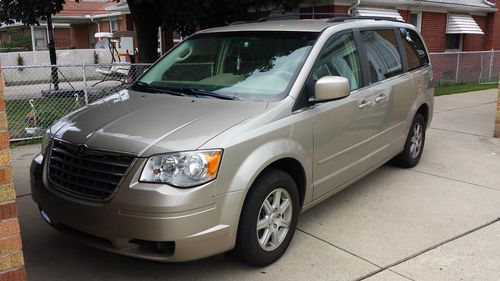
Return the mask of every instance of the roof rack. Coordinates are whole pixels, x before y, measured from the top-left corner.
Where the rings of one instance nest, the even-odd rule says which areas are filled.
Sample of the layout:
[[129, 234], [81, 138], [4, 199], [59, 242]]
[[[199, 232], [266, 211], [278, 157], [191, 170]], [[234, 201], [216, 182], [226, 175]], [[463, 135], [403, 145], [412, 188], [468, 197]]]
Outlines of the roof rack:
[[354, 15], [347, 14], [343, 13], [288, 13], [284, 14], [277, 14], [264, 17], [257, 19], [256, 22], [267, 22], [265, 21], [284, 19], [292, 17], [296, 17], [309, 16], [313, 17], [313, 20], [316, 17], [323, 17], [321, 18], [327, 17], [331, 19], [333, 19], [339, 17], [354, 17]]
[[260, 18], [255, 21], [236, 21], [229, 24], [230, 25], [235, 25], [256, 22], [264, 22], [269, 21], [289, 18], [294, 17], [300, 17], [304, 16], [321, 17], [320, 19], [326, 19], [324, 17], [328, 17], [328, 23], [333, 23], [342, 22], [350, 20], [371, 20], [382, 21], [405, 22], [398, 19], [392, 17], [376, 16], [358, 16], [353, 14], [337, 13], [289, 13], [287, 14], [278, 14]]
[[358, 16], [350, 15], [352, 16], [340, 17], [332, 18], [327, 21], [328, 23], [332, 23], [341, 22], [349, 20], [373, 20], [380, 21], [384, 20], [385, 21], [402, 22], [404, 22], [396, 18], [391, 17], [375, 16]]
[[251, 23], [254, 21], [235, 21], [228, 24], [229, 25], [237, 25], [242, 24]]

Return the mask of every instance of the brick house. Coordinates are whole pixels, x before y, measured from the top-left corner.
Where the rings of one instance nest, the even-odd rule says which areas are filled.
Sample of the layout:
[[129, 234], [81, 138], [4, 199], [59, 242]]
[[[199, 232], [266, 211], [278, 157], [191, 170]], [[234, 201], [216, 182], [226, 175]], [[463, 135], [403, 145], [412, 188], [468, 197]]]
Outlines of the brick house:
[[[500, 50], [500, 15], [497, 11], [495, 0], [361, 0], [361, 5], [353, 10], [359, 15], [375, 15], [396, 17], [416, 25], [422, 33], [429, 49], [432, 52]], [[117, 2], [110, 0], [80, 0], [78, 4], [73, 0], [67, 0], [63, 11], [53, 17], [56, 48], [93, 48], [96, 41], [93, 34], [100, 32], [131, 31], [135, 29], [126, 1]], [[355, 1], [349, 0], [313, 0], [304, 2], [297, 11], [305, 13], [346, 13]], [[29, 28], [19, 24], [17, 28], [22, 28], [23, 32], [31, 35], [36, 49], [46, 49], [47, 36], [45, 24]], [[10, 40], [8, 30], [16, 26], [0, 26], [0, 43]], [[265, 15], [269, 13], [264, 11], [256, 14]]]
[[[356, 14], [370, 16], [387, 16], [397, 18], [413, 24], [420, 30], [430, 52], [434, 68], [434, 78], [437, 83], [473, 82], [482, 81], [492, 81], [499, 78], [496, 70], [500, 69], [500, 55], [491, 53], [478, 53], [482, 51], [500, 50], [500, 15], [496, 6], [500, 1], [490, 0], [361, 0], [359, 6], [352, 9]], [[303, 13], [307, 12], [324, 13], [345, 13], [358, 1], [344, 0], [327, 1], [318, 0], [302, 4], [299, 11]], [[469, 52], [458, 54], [459, 51]]]
[[[128, 31], [133, 30], [133, 24], [128, 7], [125, 2], [118, 3], [108, 0], [80, 0], [78, 4], [75, 0], [66, 0], [63, 11], [53, 16], [54, 28], [54, 36], [56, 48], [75, 48], [79, 49], [94, 48], [96, 41], [93, 35], [97, 32], [105, 32]], [[37, 50], [43, 50], [47, 49], [47, 31], [46, 24], [42, 22], [39, 26], [34, 26], [28, 27], [21, 24], [7, 25], [0, 27], [0, 43], [5, 42], [10, 40], [10, 30], [17, 29], [26, 34], [31, 36], [34, 48]]]
[[[361, 4], [354, 11], [360, 15], [374, 15], [395, 17], [416, 25], [423, 35], [428, 47], [431, 52], [459, 51], [473, 51], [500, 50], [500, 15], [497, 10], [494, 0], [373, 0], [360, 0]], [[318, 13], [325, 12], [346, 13], [355, 1], [344, 0], [326, 1], [320, 0], [301, 5], [300, 12], [314, 12]]]

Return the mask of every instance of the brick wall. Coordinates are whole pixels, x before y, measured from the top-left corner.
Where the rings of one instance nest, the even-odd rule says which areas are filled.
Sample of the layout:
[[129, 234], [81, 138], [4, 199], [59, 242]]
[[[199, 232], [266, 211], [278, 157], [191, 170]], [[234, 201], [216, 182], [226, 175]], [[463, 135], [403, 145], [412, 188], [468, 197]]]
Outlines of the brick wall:
[[336, 13], [347, 13], [347, 12], [349, 8], [349, 6], [334, 5], [334, 7], [333, 12]]
[[[488, 14], [487, 21], [487, 26], [485, 31], [486, 35], [485, 44], [485, 49], [489, 50], [493, 49], [498, 50], [500, 50], [500, 11], [495, 12], [497, 13], [492, 13]], [[497, 4], [498, 8], [499, 4]]]
[[71, 46], [75, 48], [80, 49], [88, 48], [90, 47], [89, 38], [88, 26], [85, 22], [85, 24], [71, 24], [70, 26], [70, 30]]
[[444, 52], [446, 48], [446, 35], [447, 15], [446, 13], [442, 13], [422, 12], [422, 34], [430, 52]]
[[411, 12], [407, 10], [398, 10], [398, 11], [402, 17], [405, 22], [409, 22], [410, 18], [410, 14]]
[[127, 27], [127, 21], [125, 17], [122, 17], [118, 19], [119, 29], [119, 31], [124, 31], [128, 30]]
[[110, 28], [109, 21], [101, 21], [100, 24], [100, 28], [101, 32], [110, 32]]
[[[490, 50], [486, 48], [485, 41], [486, 37], [485, 35], [475, 34], [464, 34], [463, 45], [463, 51], [475, 51]], [[487, 17], [485, 16], [473, 16], [474, 19], [486, 35], [487, 27]]]
[[3, 75], [0, 69], [0, 280], [5, 281], [15, 281], [26, 280], [26, 273], [24, 269], [24, 263], [17, 211], [15, 200], [16, 196], [12, 181], [12, 177], [10, 163], [11, 159], [9, 137], [7, 127], [7, 120], [5, 110], [5, 103], [3, 99], [3, 92], [4, 84]]
[[500, 138], [500, 82], [499, 85], [498, 91], [497, 106], [496, 119], [495, 123], [494, 134], [495, 137]]
[[1, 42], [9, 42], [10, 40], [10, 35], [8, 31], [4, 30], [5, 31], [0, 31]]
[[65, 48], [72, 47], [71, 41], [70, 30], [69, 28], [55, 28], [54, 31], [54, 37], [56, 48]]

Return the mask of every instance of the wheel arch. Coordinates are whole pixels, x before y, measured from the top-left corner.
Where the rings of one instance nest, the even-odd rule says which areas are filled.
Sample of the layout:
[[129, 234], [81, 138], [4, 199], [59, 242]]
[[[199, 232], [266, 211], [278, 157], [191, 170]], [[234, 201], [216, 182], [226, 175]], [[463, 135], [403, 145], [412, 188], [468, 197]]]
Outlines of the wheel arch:
[[429, 105], [426, 103], [422, 103], [418, 109], [417, 108], [416, 114], [420, 113], [424, 117], [426, 128], [429, 124]]

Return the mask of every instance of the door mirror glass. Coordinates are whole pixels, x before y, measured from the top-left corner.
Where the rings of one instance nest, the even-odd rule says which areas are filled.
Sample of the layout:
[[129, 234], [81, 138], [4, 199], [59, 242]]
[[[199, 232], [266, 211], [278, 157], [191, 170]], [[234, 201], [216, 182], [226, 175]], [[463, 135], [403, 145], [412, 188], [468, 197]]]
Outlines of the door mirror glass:
[[336, 76], [324, 76], [317, 81], [315, 85], [315, 100], [318, 102], [325, 101], [329, 101], [343, 98], [348, 96], [350, 92], [350, 84], [348, 79], [344, 77]]

